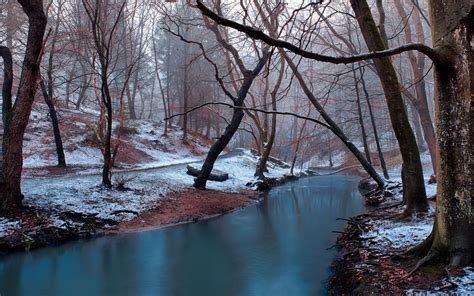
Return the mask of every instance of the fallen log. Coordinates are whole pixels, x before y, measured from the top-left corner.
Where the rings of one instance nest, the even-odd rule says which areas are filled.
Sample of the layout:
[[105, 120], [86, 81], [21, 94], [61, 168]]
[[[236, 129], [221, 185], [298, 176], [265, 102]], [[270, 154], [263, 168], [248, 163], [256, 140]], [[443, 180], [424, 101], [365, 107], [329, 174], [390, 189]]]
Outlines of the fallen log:
[[[227, 173], [225, 173], [215, 170], [212, 171], [208, 179], [209, 180], [222, 182], [227, 180], [229, 177]], [[200, 171], [200, 170], [190, 165], [187, 165], [187, 174], [197, 177], [199, 175]]]

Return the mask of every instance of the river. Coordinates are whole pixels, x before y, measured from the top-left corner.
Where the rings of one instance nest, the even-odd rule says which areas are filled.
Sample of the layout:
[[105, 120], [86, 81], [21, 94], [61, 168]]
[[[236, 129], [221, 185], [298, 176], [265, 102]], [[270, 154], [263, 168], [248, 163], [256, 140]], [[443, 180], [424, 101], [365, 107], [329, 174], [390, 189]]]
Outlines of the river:
[[245, 208], [220, 217], [195, 223], [142, 232], [117, 235], [77, 241], [22, 253], [11, 254], [0, 258], [0, 296], [22, 295], [242, 295], [326, 295], [326, 282], [330, 274], [330, 265], [337, 253], [326, 249], [335, 243], [337, 235], [333, 230], [341, 231], [346, 223], [335, 219], [348, 217], [363, 213], [364, 207], [357, 189], [358, 177], [335, 175], [303, 178], [272, 189], [260, 203]]

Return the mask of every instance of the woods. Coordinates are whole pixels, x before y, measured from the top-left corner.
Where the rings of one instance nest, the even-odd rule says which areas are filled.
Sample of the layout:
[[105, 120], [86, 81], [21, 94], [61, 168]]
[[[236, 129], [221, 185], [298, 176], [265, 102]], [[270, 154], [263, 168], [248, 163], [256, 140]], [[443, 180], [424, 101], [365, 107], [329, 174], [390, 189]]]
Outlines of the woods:
[[[60, 216], [78, 208], [46, 211], [42, 207], [62, 189], [34, 194], [29, 182], [38, 176], [53, 179], [58, 176], [77, 178], [100, 175], [101, 186], [76, 189], [78, 196], [91, 190], [99, 208], [108, 199], [123, 198], [108, 215], [136, 215], [159, 206], [158, 200], [168, 195], [171, 187], [181, 192], [198, 189], [196, 195], [203, 196], [214, 190], [243, 192], [248, 188], [263, 190], [295, 178], [311, 175], [323, 176], [344, 172], [364, 178], [359, 186], [367, 204], [379, 206], [378, 211], [388, 210], [375, 219], [393, 219], [391, 223], [414, 223], [421, 217], [433, 225], [430, 234], [414, 244], [388, 250], [401, 258], [416, 258], [407, 275], [411, 276], [424, 266], [442, 264], [450, 268], [471, 266], [474, 252], [472, 183], [473, 177], [473, 60], [474, 2], [470, 0], [443, 1], [365, 0], [300, 2], [211, 0], [181, 1], [8, 0], [1, 4], [2, 110], [2, 150], [0, 163], [0, 219], [15, 219], [31, 213]], [[165, 170], [169, 167], [176, 169], [163, 175], [133, 177], [135, 170]], [[365, 227], [370, 228], [365, 219], [357, 220]], [[73, 190], [68, 182], [63, 191]], [[87, 220], [88, 214], [74, 213]]]

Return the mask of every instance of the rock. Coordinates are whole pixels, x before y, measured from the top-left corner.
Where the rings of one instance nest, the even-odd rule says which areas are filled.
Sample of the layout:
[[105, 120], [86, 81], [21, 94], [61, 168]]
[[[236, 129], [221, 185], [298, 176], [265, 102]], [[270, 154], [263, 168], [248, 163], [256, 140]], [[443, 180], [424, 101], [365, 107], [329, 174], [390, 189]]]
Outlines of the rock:
[[[228, 174], [217, 170], [213, 170], [210, 175], [208, 179], [209, 180], [222, 182], [227, 180], [229, 178]], [[197, 177], [199, 175], [200, 171], [200, 170], [190, 165], [187, 165], [187, 174]]]

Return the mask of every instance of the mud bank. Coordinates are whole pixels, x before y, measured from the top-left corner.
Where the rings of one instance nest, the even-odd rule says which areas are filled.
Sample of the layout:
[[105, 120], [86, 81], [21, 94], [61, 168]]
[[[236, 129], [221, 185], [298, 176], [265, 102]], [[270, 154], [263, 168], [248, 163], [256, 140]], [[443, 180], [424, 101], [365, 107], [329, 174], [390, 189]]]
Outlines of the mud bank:
[[[204, 191], [193, 189], [185, 189], [166, 196], [157, 201], [157, 206], [148, 211], [139, 214], [132, 220], [120, 223], [113, 220], [97, 218], [93, 215], [88, 215], [72, 212], [64, 212], [58, 213], [41, 211], [31, 207], [26, 207], [22, 212], [11, 214], [21, 221], [17, 229], [0, 239], [0, 256], [17, 251], [27, 251], [38, 248], [62, 243], [76, 239], [115, 234], [123, 232], [140, 231], [183, 223], [194, 222], [224, 214], [256, 202], [258, 196], [258, 192], [247, 190], [235, 193], [211, 190]], [[56, 225], [52, 220], [52, 215], [61, 217], [66, 222], [62, 225]]]

